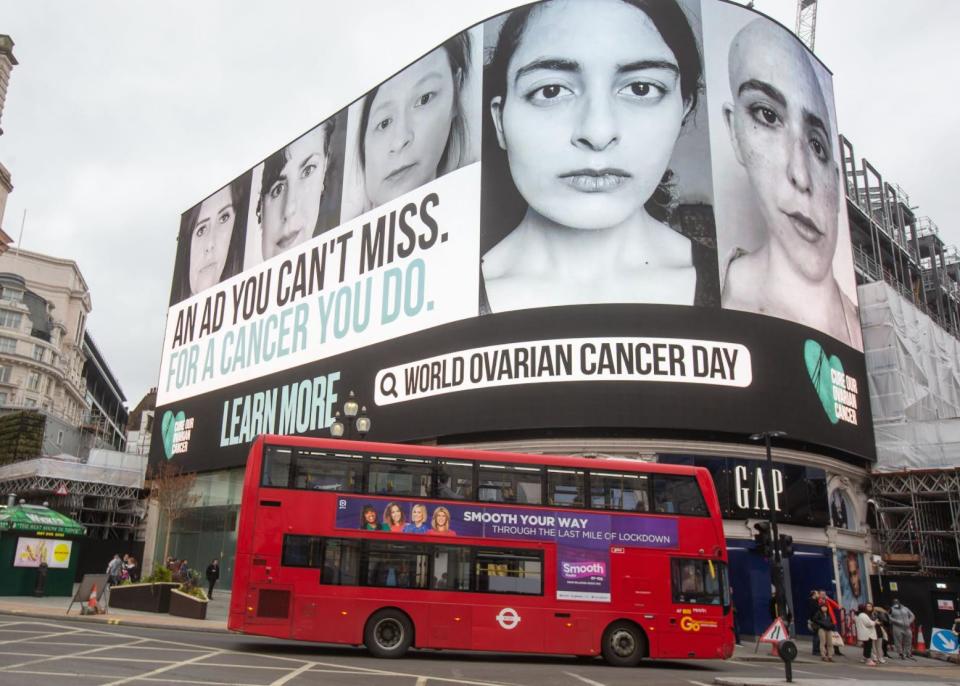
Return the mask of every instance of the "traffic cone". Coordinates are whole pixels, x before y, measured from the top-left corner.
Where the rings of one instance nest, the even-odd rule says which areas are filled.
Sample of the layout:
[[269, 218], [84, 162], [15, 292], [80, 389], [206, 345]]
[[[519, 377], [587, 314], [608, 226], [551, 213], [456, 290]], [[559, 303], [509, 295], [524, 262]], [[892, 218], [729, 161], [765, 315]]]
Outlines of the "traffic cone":
[[923, 654], [927, 652], [927, 648], [925, 642], [922, 625], [920, 625], [918, 629], [916, 644], [914, 648], [914, 652]]
[[95, 583], [92, 588], [91, 593], [88, 600], [88, 606], [95, 614], [97, 607], [98, 600], [97, 597], [97, 587]]

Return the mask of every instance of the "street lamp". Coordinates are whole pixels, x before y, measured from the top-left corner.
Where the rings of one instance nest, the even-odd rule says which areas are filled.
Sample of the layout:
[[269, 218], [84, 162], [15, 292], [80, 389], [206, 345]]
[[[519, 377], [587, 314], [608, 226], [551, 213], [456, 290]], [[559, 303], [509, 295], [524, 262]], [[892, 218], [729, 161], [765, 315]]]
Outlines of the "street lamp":
[[[775, 503], [767, 500], [768, 519], [771, 537], [771, 546], [773, 554], [773, 561], [771, 567], [771, 576], [778, 616], [786, 615], [785, 589], [783, 587], [784, 576], [781, 551], [781, 545], [777, 523]], [[764, 471], [764, 486], [769, 498], [773, 496], [773, 466], [771, 446], [772, 439], [786, 437], [786, 432], [773, 430], [753, 434], [748, 438], [752, 441], [757, 442], [763, 440], [766, 451], [766, 467]]]
[[361, 440], [371, 429], [372, 421], [366, 414], [366, 407], [360, 404], [354, 391], [350, 390], [346, 399], [339, 410], [335, 414], [334, 422], [330, 426], [331, 437], [351, 439], [354, 431]]

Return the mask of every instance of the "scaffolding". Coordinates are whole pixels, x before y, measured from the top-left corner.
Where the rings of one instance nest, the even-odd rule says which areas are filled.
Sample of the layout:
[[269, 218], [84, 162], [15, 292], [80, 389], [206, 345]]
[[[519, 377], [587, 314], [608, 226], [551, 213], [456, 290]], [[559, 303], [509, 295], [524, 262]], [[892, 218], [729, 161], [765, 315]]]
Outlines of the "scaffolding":
[[940, 576], [960, 574], [960, 470], [956, 469], [918, 470], [873, 475], [871, 482], [871, 504], [875, 514], [871, 522], [873, 535], [878, 544], [886, 573]]

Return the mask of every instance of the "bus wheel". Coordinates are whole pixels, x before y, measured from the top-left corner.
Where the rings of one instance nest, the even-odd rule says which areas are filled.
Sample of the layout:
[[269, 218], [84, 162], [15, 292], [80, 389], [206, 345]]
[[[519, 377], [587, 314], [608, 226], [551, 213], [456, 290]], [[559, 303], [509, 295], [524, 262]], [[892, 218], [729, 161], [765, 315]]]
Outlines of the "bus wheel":
[[375, 657], [384, 658], [398, 658], [404, 655], [412, 644], [413, 634], [413, 627], [408, 617], [400, 611], [391, 609], [385, 609], [377, 612], [367, 621], [364, 633], [364, 642], [367, 648]]
[[624, 621], [613, 622], [605, 631], [602, 640], [602, 654], [605, 660], [611, 665], [619, 667], [628, 667], [637, 665], [646, 654], [646, 639], [637, 626], [632, 623]]

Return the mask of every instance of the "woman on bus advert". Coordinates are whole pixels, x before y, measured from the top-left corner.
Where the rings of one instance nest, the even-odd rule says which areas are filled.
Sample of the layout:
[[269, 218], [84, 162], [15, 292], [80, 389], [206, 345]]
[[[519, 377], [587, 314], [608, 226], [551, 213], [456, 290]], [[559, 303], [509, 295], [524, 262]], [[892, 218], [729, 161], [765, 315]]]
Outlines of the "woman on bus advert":
[[359, 105], [359, 122], [357, 126], [351, 189], [344, 205], [343, 221], [383, 204], [476, 160], [475, 147], [472, 142], [465, 101], [471, 85], [476, 79], [472, 78], [472, 41], [467, 31], [452, 38], [366, 95]]
[[406, 522], [403, 512], [398, 504], [391, 502], [385, 508], [383, 517], [384, 529], [396, 533], [403, 532]]
[[450, 521], [451, 519], [449, 510], [443, 506], [439, 506], [435, 508], [431, 521], [431, 528], [427, 533], [428, 535], [449, 536], [457, 536], [456, 532], [450, 528]]
[[385, 522], [379, 522], [376, 510], [372, 505], [365, 505], [362, 509], [361, 516], [360, 529], [367, 531], [389, 531], [389, 525]]
[[248, 172], [221, 189], [185, 213], [182, 218], [177, 251], [171, 305], [190, 297], [242, 271], [244, 258], [244, 248], [250, 191], [251, 176]]
[[687, 187], [673, 163], [681, 163], [701, 177], [702, 157], [674, 150], [685, 130], [706, 140], [706, 129], [693, 123], [701, 88], [702, 66], [698, 40], [678, 0], [553, 0], [513, 10], [503, 23], [484, 77], [484, 105], [490, 109], [484, 123], [482, 226], [480, 313], [568, 304], [649, 302], [688, 305], [716, 305], [718, 298], [716, 251], [680, 233], [668, 222], [677, 220], [676, 205], [695, 202], [708, 209], [707, 230], [713, 231], [712, 213], [704, 201], [713, 196], [709, 179], [701, 178], [699, 191]]
[[428, 532], [429, 528], [427, 507], [423, 504], [417, 503], [412, 506], [410, 513], [411, 521], [406, 524], [401, 531], [404, 533], [415, 533], [420, 534]]

